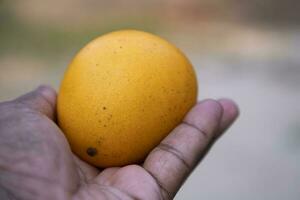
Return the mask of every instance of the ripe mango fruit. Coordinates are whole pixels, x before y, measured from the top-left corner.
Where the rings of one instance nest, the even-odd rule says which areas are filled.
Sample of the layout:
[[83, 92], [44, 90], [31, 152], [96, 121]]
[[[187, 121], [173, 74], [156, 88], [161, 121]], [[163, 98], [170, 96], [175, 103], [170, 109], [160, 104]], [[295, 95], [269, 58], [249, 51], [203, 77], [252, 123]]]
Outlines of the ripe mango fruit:
[[79, 51], [70, 64], [61, 83], [57, 106], [58, 122], [71, 146], [72, 151], [85, 161], [95, 166], [100, 167], [124, 166], [124, 165], [142, 162], [146, 156], [168, 133], [178, 125], [189, 110], [196, 103], [197, 95], [197, 82], [194, 70], [191, 64], [182, 52], [173, 45], [165, 40], [152, 34], [135, 30], [120, 30], [99, 37], [92, 41]]

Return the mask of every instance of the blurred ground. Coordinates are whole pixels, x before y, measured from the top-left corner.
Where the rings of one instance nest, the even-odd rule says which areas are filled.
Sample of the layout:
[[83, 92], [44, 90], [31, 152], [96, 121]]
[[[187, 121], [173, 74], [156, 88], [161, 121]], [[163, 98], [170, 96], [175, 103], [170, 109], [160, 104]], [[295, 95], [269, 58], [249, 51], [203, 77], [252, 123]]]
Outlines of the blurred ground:
[[186, 53], [196, 68], [199, 82], [199, 99], [227, 97], [235, 99], [241, 107], [241, 117], [237, 122], [217, 144], [204, 161], [195, 171], [175, 199], [244, 200], [280, 200], [284, 199], [295, 200], [300, 198], [300, 105], [300, 56], [300, 27], [297, 23], [300, 18], [297, 9], [300, 4], [292, 0], [282, 1], [275, 0], [257, 1], [232, 0], [192, 1], [169, 0], [162, 2], [157, 0], [149, 1], [135, 1], [55, 0], [29, 0], [25, 1], [0, 1], [0, 101], [11, 99], [45, 82], [57, 88], [65, 70], [72, 57], [82, 46], [95, 37], [103, 33], [122, 28], [134, 28], [154, 32], [170, 40]]

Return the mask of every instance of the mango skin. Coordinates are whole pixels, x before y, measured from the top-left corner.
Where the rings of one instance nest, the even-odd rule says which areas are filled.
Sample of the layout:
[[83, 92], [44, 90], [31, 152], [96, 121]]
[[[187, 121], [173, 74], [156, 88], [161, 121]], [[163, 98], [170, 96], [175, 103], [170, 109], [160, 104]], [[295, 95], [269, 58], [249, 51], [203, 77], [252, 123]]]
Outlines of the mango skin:
[[95, 39], [85, 46], [75, 57], [69, 66], [62, 81], [58, 97], [57, 110], [59, 127], [63, 130], [73, 152], [83, 160], [97, 167], [103, 167], [122, 166], [135, 163], [140, 163], [152, 149], [180, 123], [185, 115], [197, 101], [197, 83], [195, 73], [191, 64], [179, 49], [163, 39], [150, 33], [133, 30], [121, 30], [104, 35]]

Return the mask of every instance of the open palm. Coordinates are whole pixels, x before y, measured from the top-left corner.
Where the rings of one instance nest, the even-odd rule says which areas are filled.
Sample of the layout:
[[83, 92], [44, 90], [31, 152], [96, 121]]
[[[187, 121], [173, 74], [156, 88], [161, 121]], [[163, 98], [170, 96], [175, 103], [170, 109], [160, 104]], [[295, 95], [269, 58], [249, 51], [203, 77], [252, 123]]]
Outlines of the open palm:
[[238, 109], [232, 101], [224, 99], [219, 101], [211, 100], [206, 100], [199, 103], [189, 112], [181, 124], [174, 129], [148, 156], [143, 164], [101, 169], [96, 168], [81, 160], [72, 153], [65, 137], [55, 122], [55, 115], [56, 94], [54, 90], [45, 86], [14, 100], [0, 104], [0, 199], [41, 199], [46, 200], [51, 199], [64, 199], [93, 200], [112, 199], [121, 200], [143, 199], [147, 200], [172, 199], [190, 173], [204, 156], [214, 142], [231, 124], [238, 115]]

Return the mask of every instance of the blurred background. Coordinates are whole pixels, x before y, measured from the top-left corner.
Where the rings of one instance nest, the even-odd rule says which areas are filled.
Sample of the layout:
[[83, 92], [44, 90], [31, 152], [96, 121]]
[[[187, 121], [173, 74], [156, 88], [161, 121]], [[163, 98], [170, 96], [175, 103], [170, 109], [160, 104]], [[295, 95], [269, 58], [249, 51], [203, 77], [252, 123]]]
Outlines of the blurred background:
[[176, 44], [190, 59], [196, 70], [199, 82], [199, 99], [228, 97], [233, 99], [240, 105], [241, 115], [237, 122], [215, 146], [206, 158], [187, 181], [176, 197], [177, 200], [201, 199], [218, 200], [298, 200], [300, 196], [300, 58], [300, 1], [290, 0], [168, 0], [161, 1], [155, 0], [148, 1], [144, 0], [42, 0], [0, 0], [0, 101], [11, 99], [36, 87], [42, 83], [50, 84], [57, 89], [69, 62], [77, 51], [92, 39], [104, 33], [124, 28], [138, 29], [155, 33]]

